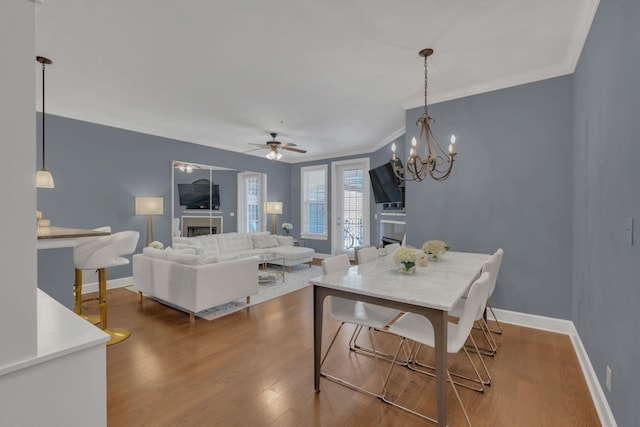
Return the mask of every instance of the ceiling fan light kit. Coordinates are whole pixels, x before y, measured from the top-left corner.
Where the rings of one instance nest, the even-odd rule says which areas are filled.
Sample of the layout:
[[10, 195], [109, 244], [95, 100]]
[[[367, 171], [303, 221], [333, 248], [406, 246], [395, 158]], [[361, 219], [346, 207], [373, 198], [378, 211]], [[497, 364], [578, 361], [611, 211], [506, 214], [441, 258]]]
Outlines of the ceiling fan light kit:
[[448, 178], [451, 173], [456, 154], [456, 150], [455, 145], [456, 139], [455, 135], [451, 134], [448, 152], [443, 149], [437, 141], [431, 130], [431, 124], [436, 121], [428, 114], [428, 75], [427, 58], [433, 54], [433, 49], [428, 48], [420, 51], [418, 54], [424, 58], [424, 112], [415, 124], [420, 127], [420, 139], [424, 138], [424, 155], [422, 158], [418, 153], [418, 141], [413, 137], [410, 151], [407, 161], [406, 168], [402, 167], [402, 162], [396, 157], [396, 145], [392, 143], [392, 151], [391, 162], [394, 166], [394, 170], [397, 178], [403, 181], [422, 181], [428, 176], [437, 181], [442, 181]]
[[260, 148], [253, 149], [248, 151], [252, 151], [262, 149], [268, 149], [269, 151], [265, 156], [267, 159], [275, 161], [283, 158], [283, 154], [278, 150], [286, 150], [295, 152], [300, 153], [306, 153], [306, 150], [295, 148], [297, 144], [291, 143], [286, 143], [284, 144], [276, 140], [277, 133], [273, 132], [270, 134], [273, 140], [268, 141], [264, 144], [256, 144], [250, 143], [250, 145], [258, 146]]

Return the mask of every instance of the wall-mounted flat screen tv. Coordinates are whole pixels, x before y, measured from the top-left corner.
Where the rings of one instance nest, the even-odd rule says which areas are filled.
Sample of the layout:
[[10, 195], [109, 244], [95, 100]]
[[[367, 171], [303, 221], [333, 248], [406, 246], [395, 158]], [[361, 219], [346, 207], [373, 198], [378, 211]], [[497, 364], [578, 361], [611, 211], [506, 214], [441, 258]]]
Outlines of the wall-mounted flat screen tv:
[[391, 163], [386, 163], [369, 171], [370, 180], [374, 198], [376, 203], [382, 203], [403, 202], [403, 195], [393, 170]]
[[178, 184], [179, 201], [180, 205], [184, 206], [188, 209], [218, 209], [220, 204], [219, 185], [213, 184], [199, 184]]

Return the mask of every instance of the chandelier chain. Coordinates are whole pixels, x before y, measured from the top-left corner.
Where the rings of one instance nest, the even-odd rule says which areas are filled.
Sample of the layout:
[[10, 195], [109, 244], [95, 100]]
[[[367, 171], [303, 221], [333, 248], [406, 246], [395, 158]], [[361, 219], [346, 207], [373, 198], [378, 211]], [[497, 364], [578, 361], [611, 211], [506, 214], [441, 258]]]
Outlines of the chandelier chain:
[[424, 76], [425, 74], [424, 81], [424, 101], [425, 109], [424, 114], [425, 118], [428, 117], [428, 82], [428, 70], [427, 61], [428, 57], [429, 56], [425, 55], [424, 60]]

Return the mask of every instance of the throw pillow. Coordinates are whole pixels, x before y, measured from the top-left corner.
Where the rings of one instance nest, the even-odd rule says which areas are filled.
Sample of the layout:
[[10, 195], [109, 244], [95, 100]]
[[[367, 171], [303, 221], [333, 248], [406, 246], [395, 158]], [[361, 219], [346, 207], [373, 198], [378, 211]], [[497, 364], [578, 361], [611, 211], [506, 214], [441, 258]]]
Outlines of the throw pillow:
[[279, 246], [279, 241], [277, 236], [273, 235], [272, 235], [270, 236], [269, 237], [269, 242], [267, 247], [271, 248]]
[[253, 235], [251, 236], [253, 241], [254, 247], [254, 248], [261, 249], [273, 247], [271, 245], [271, 239], [270, 239], [272, 236], [266, 234], [264, 235]]

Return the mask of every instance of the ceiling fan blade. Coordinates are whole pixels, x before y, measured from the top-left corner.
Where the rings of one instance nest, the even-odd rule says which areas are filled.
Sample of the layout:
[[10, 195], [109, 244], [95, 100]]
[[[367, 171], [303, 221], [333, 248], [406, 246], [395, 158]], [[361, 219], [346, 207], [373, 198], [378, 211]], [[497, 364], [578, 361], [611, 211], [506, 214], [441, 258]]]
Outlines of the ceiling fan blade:
[[257, 147], [259, 148], [254, 148], [241, 152], [243, 153], [247, 153], [260, 150], [264, 149], [266, 147]]
[[285, 146], [294, 147], [298, 145], [294, 143], [286, 143], [281, 145]]
[[286, 146], [281, 146], [280, 148], [284, 150], [286, 150], [301, 153], [306, 153], [306, 150], [295, 148], [290, 147]]

